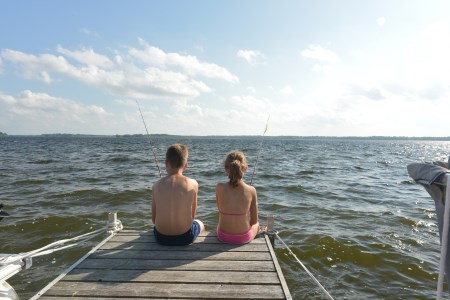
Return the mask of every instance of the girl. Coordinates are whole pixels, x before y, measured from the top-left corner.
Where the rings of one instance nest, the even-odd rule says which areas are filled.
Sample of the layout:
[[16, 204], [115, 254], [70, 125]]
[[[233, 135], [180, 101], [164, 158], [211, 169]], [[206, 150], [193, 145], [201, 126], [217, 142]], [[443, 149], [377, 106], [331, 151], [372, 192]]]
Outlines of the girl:
[[232, 151], [227, 156], [224, 162], [224, 166], [225, 170], [228, 175], [229, 181], [225, 183], [218, 183], [216, 187], [216, 201], [219, 212], [219, 223], [217, 229], [217, 236], [222, 242], [229, 243], [243, 244], [251, 241], [258, 233], [266, 231], [259, 227], [258, 217], [257, 196], [256, 189], [252, 186], [246, 184], [242, 179], [243, 175], [247, 170], [247, 162], [243, 153], [238, 151]]

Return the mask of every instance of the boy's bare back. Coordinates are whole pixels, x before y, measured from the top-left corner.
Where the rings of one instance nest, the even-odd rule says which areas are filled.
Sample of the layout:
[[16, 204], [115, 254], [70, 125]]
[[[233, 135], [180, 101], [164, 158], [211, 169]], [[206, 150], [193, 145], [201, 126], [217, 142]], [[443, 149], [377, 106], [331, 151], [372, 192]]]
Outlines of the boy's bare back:
[[166, 235], [177, 235], [185, 233], [190, 229], [195, 216], [197, 205], [198, 185], [197, 181], [182, 175], [182, 170], [172, 170], [168, 165], [168, 171], [169, 175], [156, 182], [153, 186], [152, 220], [159, 232]]

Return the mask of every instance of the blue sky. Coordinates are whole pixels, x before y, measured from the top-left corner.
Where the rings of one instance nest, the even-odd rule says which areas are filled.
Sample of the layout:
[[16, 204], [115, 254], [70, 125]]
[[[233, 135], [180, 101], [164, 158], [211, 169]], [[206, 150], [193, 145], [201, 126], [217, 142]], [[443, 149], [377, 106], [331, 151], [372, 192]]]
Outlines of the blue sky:
[[193, 135], [261, 135], [270, 114], [268, 135], [333, 136], [450, 136], [450, 1], [380, 0], [298, 1], [34, 1], [4, 0], [0, 12], [0, 131], [12, 134], [70, 133], [97, 134], [123, 134], [146, 133], [135, 101], [139, 102], [150, 133]]

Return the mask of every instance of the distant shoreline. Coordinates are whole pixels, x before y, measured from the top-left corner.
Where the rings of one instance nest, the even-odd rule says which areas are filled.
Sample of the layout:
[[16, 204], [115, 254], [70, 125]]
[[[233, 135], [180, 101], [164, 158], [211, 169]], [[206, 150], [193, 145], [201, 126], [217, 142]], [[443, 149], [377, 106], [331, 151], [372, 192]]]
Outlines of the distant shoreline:
[[[278, 136], [265, 136], [264, 139], [298, 139], [311, 140], [330, 139], [353, 140], [408, 140], [415, 141], [413, 140], [426, 141], [450, 141], [450, 136], [444, 137], [422, 136], [413, 137], [405, 136], [285, 136], [282, 135]], [[67, 134], [63, 133], [28, 135], [7, 135], [6, 133], [2, 133], [0, 137], [4, 138], [7, 137], [93, 137], [106, 138], [110, 137], [123, 138], [148, 137], [144, 134], [125, 134], [107, 135], [85, 134]], [[261, 138], [261, 135], [207, 135], [203, 136], [197, 135], [182, 135], [160, 134], [150, 134], [150, 137], [155, 138], [191, 138], [198, 139], [205, 138], [218, 139], [223, 138], [232, 139], [251, 138], [249, 139]]]

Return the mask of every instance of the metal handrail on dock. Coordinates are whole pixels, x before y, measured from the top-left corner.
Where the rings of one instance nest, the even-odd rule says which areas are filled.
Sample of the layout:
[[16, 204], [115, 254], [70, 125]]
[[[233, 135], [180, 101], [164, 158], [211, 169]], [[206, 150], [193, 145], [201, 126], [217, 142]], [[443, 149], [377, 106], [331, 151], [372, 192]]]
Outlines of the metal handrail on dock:
[[[115, 235], [119, 231], [123, 229], [121, 222], [117, 218], [117, 213], [109, 213], [108, 218], [109, 218], [107, 228], [97, 230], [75, 237], [54, 242], [38, 249], [23, 253], [15, 254], [0, 254], [0, 296], [3, 297], [3, 296], [14, 299], [18, 299], [17, 295], [14, 290], [6, 281], [7, 280], [25, 268], [28, 269], [32, 266], [32, 258], [48, 254], [59, 251], [79, 245], [81, 242], [85, 242], [101, 234], [106, 232], [109, 236], [102, 241], [99, 245], [104, 243]], [[36, 296], [30, 299], [37, 299]], [[61, 275], [53, 281], [57, 280]], [[83, 258], [79, 260], [80, 262]]]

